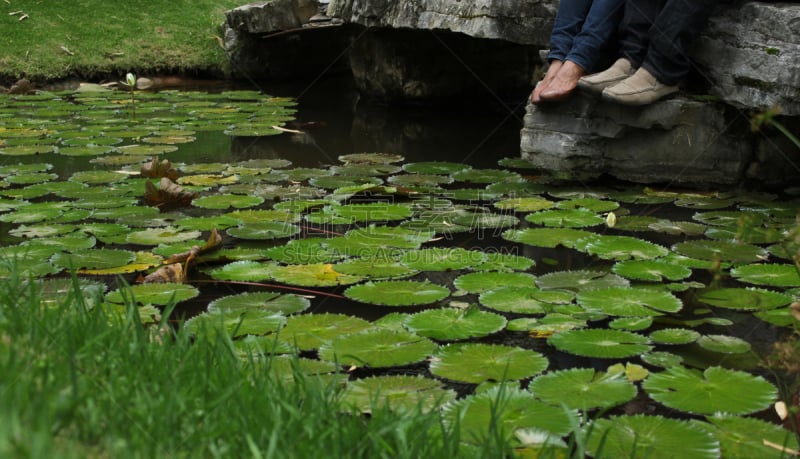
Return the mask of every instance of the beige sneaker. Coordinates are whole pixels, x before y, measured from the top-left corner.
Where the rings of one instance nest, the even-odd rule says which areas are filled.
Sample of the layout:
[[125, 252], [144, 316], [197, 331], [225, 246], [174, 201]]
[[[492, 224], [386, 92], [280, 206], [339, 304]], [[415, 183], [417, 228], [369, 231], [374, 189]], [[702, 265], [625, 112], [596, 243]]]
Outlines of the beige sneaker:
[[585, 76], [579, 79], [578, 86], [581, 90], [600, 95], [604, 89], [617, 83], [631, 76], [636, 71], [632, 67], [630, 61], [624, 58], [620, 58], [610, 67], [604, 71], [590, 75]]
[[648, 71], [643, 68], [639, 68], [633, 75], [611, 87], [606, 88], [602, 93], [603, 99], [626, 105], [632, 105], [637, 106], [650, 104], [660, 99], [665, 96], [676, 92], [679, 90], [678, 86], [672, 86], [661, 83]]

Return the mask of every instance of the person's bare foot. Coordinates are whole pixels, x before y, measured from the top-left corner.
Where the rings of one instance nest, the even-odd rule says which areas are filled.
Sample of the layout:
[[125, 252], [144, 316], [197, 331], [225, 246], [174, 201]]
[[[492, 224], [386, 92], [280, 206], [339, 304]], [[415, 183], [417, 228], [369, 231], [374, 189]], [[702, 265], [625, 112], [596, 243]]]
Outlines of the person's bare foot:
[[579, 66], [571, 61], [567, 60], [560, 67], [556, 75], [550, 82], [538, 95], [541, 101], [554, 101], [561, 100], [569, 96], [577, 87], [579, 79], [585, 75], [585, 71]]
[[552, 60], [550, 64], [547, 72], [543, 79], [537, 84], [532, 93], [530, 99], [532, 104], [537, 104], [541, 102], [540, 96], [541, 92], [548, 88], [549, 83], [553, 81], [558, 73], [563, 64], [563, 62], [559, 60]]

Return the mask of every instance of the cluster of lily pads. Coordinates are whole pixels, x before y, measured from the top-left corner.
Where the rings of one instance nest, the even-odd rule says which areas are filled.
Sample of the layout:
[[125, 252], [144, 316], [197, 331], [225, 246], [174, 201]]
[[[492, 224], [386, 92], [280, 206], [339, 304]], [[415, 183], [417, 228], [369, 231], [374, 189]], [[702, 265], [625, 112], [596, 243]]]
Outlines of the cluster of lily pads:
[[[673, 457], [775, 457], [798, 448], [797, 439], [779, 426], [747, 415], [768, 409], [779, 397], [775, 385], [759, 375], [731, 367], [742, 356], [755, 354], [749, 341], [731, 331], [744, 320], [786, 329], [799, 325], [791, 305], [800, 297], [800, 276], [792, 258], [800, 252], [796, 236], [798, 203], [763, 193], [706, 193], [579, 189], [527, 174], [527, 164], [515, 159], [500, 160], [498, 169], [476, 169], [467, 164], [442, 161], [403, 163], [403, 156], [385, 153], [349, 153], [328, 167], [295, 167], [286, 159], [250, 159], [233, 163], [173, 163], [176, 184], [193, 197], [179, 206], [146, 205], [144, 191], [159, 181], [139, 176], [143, 164], [191, 146], [196, 131], [216, 131], [235, 136], [279, 135], [293, 114], [292, 101], [246, 91], [209, 94], [170, 92], [137, 95], [135, 121], [129, 115], [125, 93], [85, 92], [0, 97], [0, 172], [1, 276], [14, 272], [38, 280], [45, 301], [64, 301], [74, 287], [68, 275], [77, 274], [84, 300], [95, 307], [123, 308], [133, 301], [145, 321], [156, 321], [165, 305], [195, 303], [207, 282], [230, 286], [231, 293], [215, 298], [183, 325], [193, 332], [205, 329], [229, 334], [244, 358], [270, 353], [270, 370], [289, 382], [298, 371], [330, 382], [354, 411], [367, 412], [378, 402], [396, 410], [441, 410], [444, 422], [460, 425], [466, 443], [484, 442], [494, 420], [519, 447], [566, 449], [565, 436], [583, 435], [590, 455]], [[205, 246], [179, 282], [134, 283], [136, 276], [153, 272], [173, 256]], [[64, 156], [89, 156], [93, 168], [59, 176], [46, 159]], [[649, 396], [662, 414], [625, 415], [622, 406]], [[561, 270], [558, 255], [568, 253], [582, 264]], [[125, 275], [135, 285], [108, 290], [118, 275]], [[369, 377], [352, 378], [347, 370], [370, 369]], [[695, 368], [699, 351], [713, 362]], [[680, 219], [648, 215], [662, 208]], [[221, 245], [209, 244], [211, 233], [223, 236]], [[316, 312], [330, 301], [337, 311]], [[574, 367], [561, 364], [568, 354]]]

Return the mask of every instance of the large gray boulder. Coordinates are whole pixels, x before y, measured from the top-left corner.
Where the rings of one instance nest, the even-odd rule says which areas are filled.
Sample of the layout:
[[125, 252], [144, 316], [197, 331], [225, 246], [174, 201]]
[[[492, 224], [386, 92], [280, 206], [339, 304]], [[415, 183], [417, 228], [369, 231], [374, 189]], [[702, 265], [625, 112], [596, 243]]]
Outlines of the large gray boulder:
[[724, 101], [738, 107], [750, 109], [780, 105], [786, 115], [800, 116], [800, 4], [748, 2], [740, 6], [726, 7], [711, 19], [709, 25], [697, 43], [693, 58], [710, 82], [712, 94]]
[[405, 28], [427, 30], [444, 30], [461, 33], [478, 38], [499, 39], [521, 44], [547, 46], [553, 19], [557, 9], [557, 0], [392, 0], [331, 0], [328, 9], [328, 15], [342, 19], [346, 22], [371, 27]]
[[233, 9], [226, 12], [226, 26], [230, 30], [255, 34], [263, 34], [299, 28], [304, 24], [308, 23], [310, 18], [319, 12], [319, 2], [315, 0], [268, 0], [244, 5]]

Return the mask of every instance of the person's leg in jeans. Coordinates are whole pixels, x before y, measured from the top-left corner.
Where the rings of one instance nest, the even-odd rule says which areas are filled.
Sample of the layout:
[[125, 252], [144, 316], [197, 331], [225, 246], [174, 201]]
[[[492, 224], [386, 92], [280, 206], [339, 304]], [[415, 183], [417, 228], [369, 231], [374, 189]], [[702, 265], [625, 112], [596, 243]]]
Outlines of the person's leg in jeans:
[[637, 69], [641, 66], [647, 54], [650, 43], [650, 31], [667, 0], [628, 0], [625, 5], [623, 18], [620, 26], [621, 36], [620, 40], [621, 56], [629, 61], [633, 69]]
[[540, 103], [539, 95], [555, 77], [573, 46], [575, 38], [582, 28], [593, 2], [592, 0], [562, 0], [559, 5], [551, 34], [550, 51], [547, 58], [550, 63], [547, 73], [534, 89], [531, 95], [531, 102]]
[[551, 61], [551, 66], [542, 84], [539, 85], [532, 96], [532, 100], [535, 104], [541, 100], [560, 100], [567, 96], [576, 88], [579, 77], [594, 69], [612, 47], [624, 5], [624, 0], [597, 0], [586, 2], [579, 0], [562, 0], [551, 37], [551, 51], [548, 57]]
[[641, 65], [653, 75], [660, 82], [666, 85], [676, 85], [685, 79], [691, 68], [691, 62], [688, 56], [689, 49], [694, 40], [704, 29], [709, 17], [719, 2], [715, 0], [668, 0], [658, 15], [649, 31], [649, 47]]

